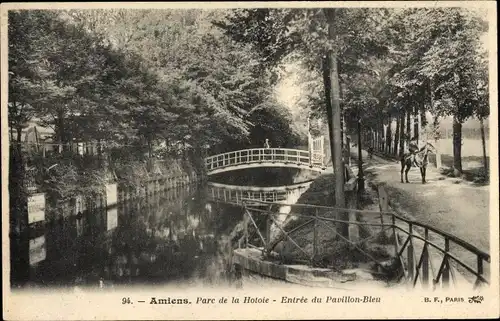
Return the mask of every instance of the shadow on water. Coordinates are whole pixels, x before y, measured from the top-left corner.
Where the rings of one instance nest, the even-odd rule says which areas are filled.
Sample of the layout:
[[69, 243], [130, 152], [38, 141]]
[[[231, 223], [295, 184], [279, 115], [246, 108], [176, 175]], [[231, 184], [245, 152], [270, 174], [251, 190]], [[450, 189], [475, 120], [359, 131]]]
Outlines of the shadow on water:
[[245, 186], [257, 186], [262, 187], [290, 185], [307, 181], [317, 178], [319, 174], [313, 171], [296, 169], [294, 168], [284, 168], [254, 168], [231, 171], [210, 176], [210, 181], [223, 184]]
[[225, 282], [228, 251], [225, 239], [242, 217], [242, 210], [237, 207], [207, 202], [205, 186], [193, 186], [174, 189], [145, 199], [128, 201], [113, 209], [96, 211], [73, 216], [66, 220], [47, 224], [43, 228], [31, 229], [29, 237], [29, 253], [25, 253], [29, 258], [29, 274], [23, 285], [34, 287], [100, 286], [104, 287], [129, 284], [165, 284], [171, 282], [189, 282], [216, 283]]

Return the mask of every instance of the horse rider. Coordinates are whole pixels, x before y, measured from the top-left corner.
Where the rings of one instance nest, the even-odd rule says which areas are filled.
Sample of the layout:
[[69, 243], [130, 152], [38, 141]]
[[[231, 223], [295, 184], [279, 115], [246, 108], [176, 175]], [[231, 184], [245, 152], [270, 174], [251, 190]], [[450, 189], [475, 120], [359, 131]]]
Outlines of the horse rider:
[[409, 157], [411, 157], [412, 163], [415, 166], [417, 166], [416, 159], [416, 155], [419, 150], [417, 138], [415, 136], [411, 138], [409, 144], [409, 153], [410, 153]]
[[373, 152], [374, 150], [372, 146], [371, 145], [368, 149], [369, 160], [370, 159], [374, 158], [373, 157]]

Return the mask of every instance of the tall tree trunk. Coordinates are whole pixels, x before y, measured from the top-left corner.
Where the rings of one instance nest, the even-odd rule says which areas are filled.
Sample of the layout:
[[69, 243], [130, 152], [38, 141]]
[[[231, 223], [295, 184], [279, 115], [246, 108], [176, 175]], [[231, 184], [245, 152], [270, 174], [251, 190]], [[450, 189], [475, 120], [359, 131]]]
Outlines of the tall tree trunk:
[[437, 116], [434, 116], [433, 125], [434, 145], [436, 149], [436, 156], [435, 154], [436, 160], [436, 168], [440, 169], [442, 166], [441, 154], [440, 143], [439, 120], [439, 116], [435, 115]]
[[[441, 155], [440, 142], [440, 130], [439, 125], [440, 121], [439, 119], [439, 115], [435, 114], [437, 115], [433, 115], [433, 120], [432, 129], [434, 141], [434, 146], [436, 150], [435, 158], [436, 164], [436, 168], [439, 169], [442, 167]], [[436, 113], [434, 106], [434, 98], [433, 81], [431, 78], [429, 82], [430, 90], [430, 110], [435, 113]]]
[[362, 141], [361, 137], [362, 133], [362, 128], [361, 119], [358, 119], [357, 125], [358, 137], [358, 142], [357, 140], [358, 146], [358, 190], [360, 193], [364, 191], [364, 175], [362, 165], [363, 165], [362, 154]]
[[346, 137], [345, 126], [345, 121], [344, 116], [342, 110], [343, 109], [340, 109], [341, 117], [340, 133], [341, 137], [341, 146], [342, 150], [344, 149]]
[[416, 105], [414, 106], [413, 125], [413, 135], [417, 141], [418, 143], [420, 140], [420, 136], [419, 117], [419, 110], [418, 105]]
[[327, 113], [329, 131], [330, 157], [333, 167], [333, 157], [335, 148], [334, 145], [333, 127], [332, 122], [332, 115], [331, 98], [330, 100], [331, 94], [330, 77], [329, 72], [328, 61], [328, 57], [325, 57], [323, 61], [323, 78], [325, 94], [325, 102]]
[[396, 119], [396, 128], [394, 138], [394, 146], [392, 154], [397, 157], [399, 145], [400, 125], [400, 116], [397, 116]]
[[339, 103], [339, 83], [337, 69], [337, 55], [330, 51], [329, 56], [330, 73], [331, 87], [331, 96], [332, 118], [334, 145], [334, 150], [333, 161], [336, 179], [335, 190], [336, 193], [335, 198], [336, 202], [334, 206], [341, 207], [345, 206], [344, 191], [344, 178], [342, 174], [344, 170], [342, 155], [341, 119], [340, 115], [341, 113]]
[[462, 174], [461, 150], [462, 140], [462, 124], [455, 115], [453, 118], [453, 168], [455, 177], [460, 177]]
[[375, 128], [373, 128], [372, 131], [372, 146], [375, 151], [376, 151], [378, 147], [377, 132]]
[[404, 155], [405, 147], [405, 134], [406, 136], [405, 127], [405, 111], [403, 110], [401, 115], [400, 117], [401, 119], [400, 138], [399, 155], [400, 157]]
[[378, 127], [377, 130], [377, 141], [378, 145], [377, 146], [377, 150], [380, 152], [382, 152], [383, 138], [382, 134], [381, 133], [380, 127]]
[[424, 131], [426, 133], [425, 129], [427, 125], [426, 114], [426, 107], [424, 103], [423, 102], [420, 109], [418, 112], [418, 130], [420, 137], [420, 139], [428, 139], [428, 137], [423, 137], [424, 135], [423, 136]]
[[[331, 90], [331, 94], [332, 122], [334, 143], [333, 164], [335, 176], [335, 206], [340, 207], [345, 207], [344, 184], [344, 167], [342, 157], [341, 117], [340, 102], [340, 94], [337, 55], [336, 51], [330, 50], [328, 53], [328, 62]], [[328, 9], [323, 9], [328, 22], [328, 35], [330, 40], [336, 41], [336, 38], [334, 25], [336, 9], [330, 8]], [[340, 224], [340, 234], [347, 238], [348, 238], [348, 224]], [[340, 217], [341, 220], [348, 221], [349, 217], [347, 212], [341, 212]]]
[[392, 140], [392, 127], [391, 129], [392, 123], [392, 118], [390, 118], [389, 121], [387, 129], [386, 139], [387, 139], [386, 153], [389, 155], [391, 154]]
[[406, 113], [406, 142], [410, 142], [409, 141], [411, 138], [412, 133], [411, 118], [411, 110], [407, 110]]
[[379, 146], [379, 148], [378, 146], [380, 152], [383, 153], [384, 143], [384, 127], [382, 122], [378, 127], [378, 128]]
[[483, 157], [483, 161], [485, 172], [486, 173], [488, 173], [488, 160], [486, 152], [486, 144], [485, 135], [484, 122], [483, 118], [481, 118], [479, 119], [480, 123], [480, 128], [482, 144]]
[[17, 144], [16, 145], [16, 149], [17, 147], [20, 151], [21, 149], [22, 133], [22, 127], [20, 126], [16, 128], [16, 134], [17, 132], [16, 140]]
[[11, 279], [12, 285], [22, 284], [27, 281], [29, 274], [29, 235], [28, 200], [28, 195], [25, 185], [25, 164], [22, 155], [20, 141], [20, 134], [21, 130], [18, 130], [18, 142], [10, 147], [9, 164], [9, 203], [10, 211], [9, 215], [10, 231], [9, 229], [10, 239]]
[[64, 112], [61, 108], [60, 110], [59, 108], [56, 123], [56, 129], [55, 131], [57, 136], [57, 140], [59, 143], [59, 148], [58, 152], [60, 153], [67, 148], [65, 145], [65, 130], [64, 125], [65, 127], [64, 118]]

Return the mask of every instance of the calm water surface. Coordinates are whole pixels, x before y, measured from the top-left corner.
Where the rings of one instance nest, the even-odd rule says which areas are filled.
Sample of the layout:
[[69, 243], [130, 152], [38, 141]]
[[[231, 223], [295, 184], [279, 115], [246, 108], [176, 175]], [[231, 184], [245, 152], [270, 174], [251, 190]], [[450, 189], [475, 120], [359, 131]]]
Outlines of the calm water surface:
[[128, 201], [111, 210], [103, 210], [47, 224], [44, 228], [30, 231], [29, 244], [29, 269], [27, 286], [98, 286], [103, 287], [139, 283], [163, 284], [175, 281], [200, 281], [211, 283], [223, 282], [226, 278], [227, 245], [224, 239], [242, 217], [242, 211], [237, 207], [214, 203], [207, 200], [205, 186], [191, 186], [171, 190], [145, 199]]
[[[24, 272], [19, 287], [118, 287], [123, 285], [140, 284], [159, 285], [173, 283], [182, 283], [227, 284], [231, 279], [231, 274], [227, 272], [231, 245], [227, 240], [237, 223], [242, 220], [243, 212], [239, 207], [212, 202], [208, 197], [205, 185], [200, 184], [169, 190], [144, 199], [138, 199], [125, 202], [110, 210], [100, 210], [64, 220], [48, 223], [42, 228], [30, 230], [30, 236], [21, 240], [16, 255], [27, 258], [27, 268]], [[256, 185], [256, 180], [252, 179], [250, 185]]]

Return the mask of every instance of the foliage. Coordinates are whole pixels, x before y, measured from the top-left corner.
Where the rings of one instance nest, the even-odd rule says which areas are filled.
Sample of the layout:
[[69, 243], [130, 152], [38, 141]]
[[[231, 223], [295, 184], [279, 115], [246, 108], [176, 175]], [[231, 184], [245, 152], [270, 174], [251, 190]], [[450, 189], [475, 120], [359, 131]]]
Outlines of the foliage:
[[[438, 116], [451, 115], [462, 121], [471, 116], [484, 118], [489, 114], [487, 65], [480, 38], [486, 27], [481, 19], [461, 8], [373, 9], [364, 8], [310, 9], [178, 10], [127, 10], [123, 9], [54, 11], [46, 10], [9, 11], [9, 126], [19, 132], [28, 120], [37, 119], [55, 130], [55, 140], [68, 149], [69, 143], [77, 141], [98, 142], [115, 162], [119, 158], [134, 160], [163, 155], [203, 155], [208, 148], [212, 154], [244, 145], [259, 145], [268, 137], [277, 145], [290, 146], [300, 143], [297, 126], [289, 125], [297, 117], [325, 118], [325, 99], [323, 61], [326, 53], [332, 50], [338, 54], [341, 104], [348, 127], [355, 129], [358, 118], [362, 118], [365, 126], [374, 129], [401, 113], [415, 108], [430, 110]], [[305, 94], [297, 101], [300, 113], [293, 115], [275, 99], [273, 88], [283, 70], [283, 63], [291, 63], [299, 67], [299, 79]], [[327, 12], [335, 13], [334, 21], [327, 21]], [[333, 39], [329, 32], [329, 24], [335, 32]]]
[[[385, 19], [388, 13], [384, 10], [352, 9], [336, 9], [334, 27], [337, 39], [330, 39], [328, 33], [328, 24], [323, 9], [250, 9], [233, 11], [225, 21], [215, 23], [236, 41], [249, 44], [260, 53], [262, 64], [268, 68], [278, 69], [281, 64], [290, 60], [295, 64], [302, 66], [301, 79], [306, 96], [299, 101], [299, 108], [312, 111], [315, 115], [325, 117], [322, 65], [324, 55], [330, 50], [338, 51], [341, 84], [342, 88], [342, 104], [347, 114], [349, 109], [358, 110], [361, 106], [372, 107], [374, 96], [371, 89], [377, 83], [371, 78], [377, 78], [381, 73], [373, 63], [376, 58], [384, 57], [388, 50], [384, 37]], [[365, 82], [370, 82], [368, 87]]]
[[[204, 154], [199, 151], [210, 146], [215, 152], [236, 144], [260, 144], [262, 139], [259, 129], [264, 129], [266, 134], [284, 142], [293, 142], [294, 132], [287, 123], [286, 108], [277, 103], [268, 78], [261, 75], [262, 68], [250, 47], [233, 42], [211, 26], [210, 20], [221, 16], [221, 12], [194, 10], [109, 10], [30, 11], [10, 11], [10, 43], [11, 47], [9, 84], [11, 93], [9, 104], [11, 127], [18, 128], [31, 119], [39, 119], [40, 123], [55, 129], [54, 139], [68, 149], [68, 143], [76, 141], [99, 142], [105, 152], [127, 158], [129, 152], [136, 148], [135, 157], [143, 157], [146, 152], [151, 157], [161, 149], [167, 149], [167, 154], [178, 153], [182, 150], [196, 149], [198, 155]], [[117, 152], [118, 148], [128, 152]]]
[[45, 103], [48, 97], [52, 95], [53, 88], [47, 79], [51, 76], [50, 66], [45, 58], [50, 51], [50, 47], [45, 44], [55, 41], [46, 31], [50, 26], [54, 15], [49, 15], [38, 12], [29, 13], [25, 11], [18, 12], [10, 12], [8, 29], [9, 41], [9, 55], [8, 59], [9, 65], [9, 126], [17, 130], [20, 140], [20, 130], [25, 126], [26, 122], [34, 117], [36, 110], [34, 105], [38, 102]]
[[[226, 145], [222, 142], [234, 141], [247, 144], [251, 130], [253, 116], [274, 109], [281, 109], [272, 98], [272, 93], [266, 78], [260, 75], [261, 68], [255, 56], [248, 47], [236, 44], [212, 27], [210, 20], [223, 16], [221, 11], [199, 10], [113, 10], [104, 12], [92, 11], [70, 11], [68, 15], [88, 29], [105, 36], [117, 48], [140, 56], [145, 65], [156, 73], [160, 81], [159, 86], [161, 90], [169, 93], [171, 107], [167, 112], [172, 118], [164, 121], [178, 126], [159, 126], [157, 131], [148, 126], [150, 132], [158, 133], [160, 127], [167, 131], [160, 135], [160, 139], [167, 138], [170, 145], [177, 140], [186, 146], [197, 146], [202, 142], [209, 146]], [[150, 110], [152, 119], [145, 119], [143, 124], [150, 124], [163, 118], [160, 111]], [[131, 23], [140, 26], [133, 32], [129, 31]], [[275, 135], [286, 135], [289, 131], [284, 133], [274, 132]], [[269, 123], [277, 119], [265, 119]], [[99, 21], [100, 16], [109, 17]]]

